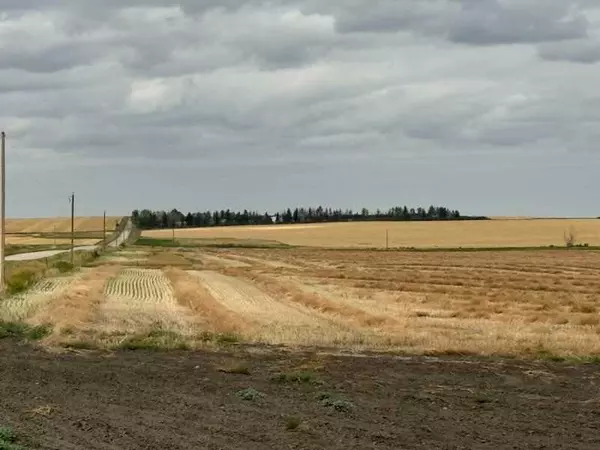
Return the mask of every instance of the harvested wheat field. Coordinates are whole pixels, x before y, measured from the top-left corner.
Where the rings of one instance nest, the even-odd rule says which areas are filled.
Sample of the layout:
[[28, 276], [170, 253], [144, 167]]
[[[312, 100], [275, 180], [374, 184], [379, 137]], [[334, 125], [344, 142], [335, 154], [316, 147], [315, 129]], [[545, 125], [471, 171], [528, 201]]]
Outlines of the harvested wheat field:
[[[71, 239], [66, 237], [58, 238], [48, 238], [32, 236], [16, 235], [6, 235], [6, 241], [7, 245], [16, 246], [36, 246], [59, 245], [71, 244]], [[79, 238], [74, 240], [77, 246], [90, 245], [98, 243], [101, 238]]]
[[[540, 219], [538, 220], [504, 220], [441, 222], [372, 222], [315, 224], [307, 225], [231, 227], [187, 229], [176, 230], [176, 239], [226, 239], [277, 241], [287, 245], [335, 248], [351, 247], [362, 248], [384, 248], [386, 244], [386, 230], [389, 235], [389, 246], [393, 248], [439, 248], [516, 247], [565, 246], [565, 232], [573, 232], [576, 243], [594, 246], [600, 245], [600, 219]], [[142, 233], [146, 238], [172, 239], [172, 230], [153, 230]]]
[[[71, 231], [71, 217], [58, 217], [56, 218], [39, 218], [17, 219], [7, 219], [6, 230], [7, 234], [22, 233], [63, 233]], [[79, 232], [103, 231], [104, 218], [101, 216], [93, 217], [75, 217], [75, 230]], [[114, 230], [116, 223], [123, 218], [120, 216], [107, 217], [106, 221], [108, 230]]]
[[[56, 283], [56, 291], [41, 296], [36, 288], [29, 294], [5, 300], [0, 306], [0, 318], [19, 318], [32, 325], [50, 324], [55, 328], [50, 340], [71, 345], [201, 347], [225, 341], [298, 347], [334, 348], [353, 351], [388, 351], [412, 354], [447, 354], [578, 357], [600, 357], [600, 253], [595, 251], [429, 252], [394, 252], [292, 249], [181, 250], [145, 250], [117, 253], [73, 277]], [[60, 314], [60, 328], [56, 329], [55, 318], [43, 311], [63, 311], [68, 304], [69, 314]], [[70, 283], [71, 289], [58, 289]]]
[[[437, 252], [301, 249], [162, 249], [142, 247], [107, 254], [75, 274], [42, 280], [28, 291], [0, 301], [0, 385], [2, 426], [11, 428], [16, 443], [25, 448], [106, 448], [357, 449], [539, 448], [596, 449], [600, 446], [598, 429], [600, 336], [600, 252], [588, 250]], [[37, 347], [22, 341], [38, 341]]]

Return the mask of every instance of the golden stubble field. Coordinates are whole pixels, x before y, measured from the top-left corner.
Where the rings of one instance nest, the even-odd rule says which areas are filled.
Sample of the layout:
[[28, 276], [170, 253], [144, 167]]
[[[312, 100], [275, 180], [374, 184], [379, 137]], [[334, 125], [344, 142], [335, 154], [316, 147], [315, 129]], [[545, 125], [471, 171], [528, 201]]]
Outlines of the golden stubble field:
[[[382, 248], [386, 246], [386, 232], [389, 237], [389, 246], [399, 248], [427, 248], [514, 247], [565, 246], [564, 236], [566, 231], [574, 233], [577, 243], [595, 246], [600, 245], [600, 219], [535, 219], [533, 220], [509, 220], [434, 222], [370, 222], [261, 226], [184, 229], [176, 230], [176, 239], [227, 239], [276, 241], [286, 244], [297, 246], [340, 248]], [[144, 237], [168, 239], [172, 239], [172, 230], [153, 230], [142, 233]]]
[[[70, 217], [59, 217], [55, 218], [9, 219], [6, 222], [6, 241], [9, 246], [43, 246], [62, 245], [70, 243], [71, 221]], [[102, 239], [104, 222], [104, 217], [76, 217], [74, 222], [76, 234], [76, 245], [82, 245], [94, 244]], [[123, 217], [106, 217], [107, 233], [111, 233]]]
[[389, 351], [416, 354], [459, 354], [540, 357], [600, 356], [600, 253], [595, 251], [417, 252], [299, 249], [247, 249], [225, 250], [189, 249], [156, 249], [140, 247], [103, 256], [94, 266], [68, 277], [44, 280], [27, 293], [4, 300], [0, 306], [0, 321], [24, 321], [31, 325], [52, 324], [53, 333], [45, 340], [50, 344], [131, 348], [146, 347], [201, 347], [222, 343], [266, 344], [293, 347], [319, 347], [349, 351]]
[[[8, 234], [23, 233], [65, 233], [71, 231], [71, 217], [57, 217], [55, 218], [42, 218], [20, 219], [7, 219], [6, 224]], [[103, 231], [103, 222], [104, 220], [102, 216], [90, 216], [88, 217], [75, 217], [75, 230], [83, 232], [99, 231]], [[106, 218], [107, 229], [114, 229], [116, 223], [122, 219], [122, 217], [111, 216]]]

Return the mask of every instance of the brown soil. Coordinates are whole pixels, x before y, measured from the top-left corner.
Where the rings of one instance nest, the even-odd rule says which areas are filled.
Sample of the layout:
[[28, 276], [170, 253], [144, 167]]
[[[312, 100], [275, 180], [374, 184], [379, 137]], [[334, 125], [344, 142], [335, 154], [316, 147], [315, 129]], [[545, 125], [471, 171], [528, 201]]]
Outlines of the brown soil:
[[[5, 339], [0, 344], [0, 426], [12, 426], [26, 448], [57, 449], [497, 449], [600, 449], [600, 366], [486, 360], [329, 356], [238, 349], [231, 353], [183, 352], [164, 353], [144, 352], [53, 354]], [[271, 378], [282, 372], [289, 373], [309, 369], [321, 383], [276, 383]], [[347, 411], [340, 411], [317, 400], [320, 391], [352, 402]], [[248, 402], [235, 395], [239, 390], [251, 387], [266, 395]], [[294, 430], [285, 429], [290, 417], [297, 417], [301, 424]], [[227, 373], [247, 366], [250, 375]]]

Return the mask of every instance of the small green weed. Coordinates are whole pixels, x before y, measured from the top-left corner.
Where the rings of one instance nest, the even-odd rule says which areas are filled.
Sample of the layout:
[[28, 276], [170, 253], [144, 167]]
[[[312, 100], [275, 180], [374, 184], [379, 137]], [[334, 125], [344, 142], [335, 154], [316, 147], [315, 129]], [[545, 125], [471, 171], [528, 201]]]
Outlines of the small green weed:
[[197, 336], [198, 340], [206, 343], [210, 342], [222, 345], [229, 345], [237, 343], [241, 341], [241, 339], [239, 335], [232, 333], [222, 333], [222, 334], [205, 331], [201, 333]]
[[295, 430], [300, 426], [301, 422], [302, 421], [298, 418], [293, 416], [286, 418], [286, 429], [289, 431]]
[[325, 392], [317, 394], [317, 400], [319, 400], [323, 406], [332, 408], [337, 411], [342, 412], [351, 412], [355, 407], [353, 403], [349, 401], [345, 400], [341, 398], [337, 398], [333, 394]]
[[57, 269], [60, 273], [67, 273], [73, 270], [74, 269], [74, 265], [67, 261], [63, 261], [61, 260], [54, 263], [53, 267]]
[[316, 399], [320, 401], [322, 401], [333, 398], [333, 394], [332, 394], [328, 392], [320, 392], [316, 395]]
[[216, 337], [216, 342], [220, 344], [232, 344], [237, 343], [240, 341], [240, 337], [236, 334], [232, 333], [225, 333], [223, 334], [218, 334]]
[[247, 388], [236, 392], [236, 396], [237, 396], [243, 400], [248, 401], [252, 401], [256, 400], [260, 398], [264, 398], [265, 396], [266, 395], [258, 391], [253, 388]]

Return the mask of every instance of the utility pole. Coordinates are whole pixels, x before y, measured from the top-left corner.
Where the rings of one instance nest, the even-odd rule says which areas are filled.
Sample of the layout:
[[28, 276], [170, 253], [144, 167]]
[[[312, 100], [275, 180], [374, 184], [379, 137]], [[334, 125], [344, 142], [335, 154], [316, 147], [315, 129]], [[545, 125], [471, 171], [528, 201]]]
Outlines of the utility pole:
[[75, 223], [75, 195], [73, 192], [70, 198], [71, 208], [71, 250], [70, 254], [71, 260], [71, 264], [74, 265], [74, 251]]
[[386, 229], [386, 250], [390, 249], [389, 248], [389, 229]]
[[107, 247], [106, 246], [106, 211], [104, 211], [103, 222], [103, 248]]
[[0, 160], [0, 234], [0, 291], [4, 292], [5, 286], [5, 226], [6, 222], [5, 217], [5, 202], [6, 198], [5, 193], [6, 182], [5, 171], [5, 163], [6, 135], [3, 130], [1, 133]]

